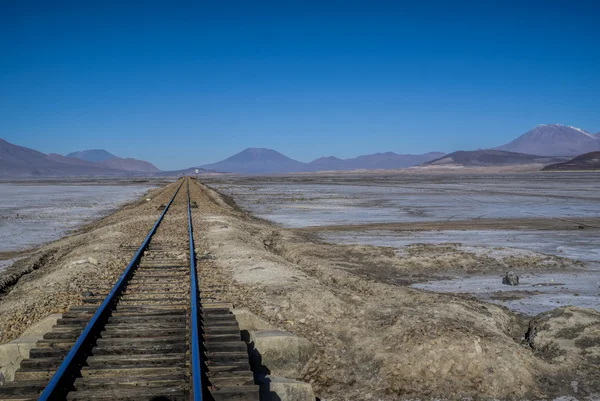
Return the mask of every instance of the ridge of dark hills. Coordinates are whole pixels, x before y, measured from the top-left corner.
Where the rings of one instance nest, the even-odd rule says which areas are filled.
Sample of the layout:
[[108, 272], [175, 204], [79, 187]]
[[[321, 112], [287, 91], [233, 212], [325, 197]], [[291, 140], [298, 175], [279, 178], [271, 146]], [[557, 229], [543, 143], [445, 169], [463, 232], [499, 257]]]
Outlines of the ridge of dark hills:
[[460, 151], [454, 152], [434, 160], [424, 163], [423, 165], [439, 166], [446, 165], [479, 166], [495, 166], [525, 164], [548, 164], [555, 163], [569, 159], [565, 157], [554, 157], [542, 156], [490, 149], [483, 150], [467, 151]]
[[544, 167], [543, 170], [547, 171], [558, 170], [600, 170], [600, 151], [595, 151], [583, 154], [565, 162], [553, 164]]

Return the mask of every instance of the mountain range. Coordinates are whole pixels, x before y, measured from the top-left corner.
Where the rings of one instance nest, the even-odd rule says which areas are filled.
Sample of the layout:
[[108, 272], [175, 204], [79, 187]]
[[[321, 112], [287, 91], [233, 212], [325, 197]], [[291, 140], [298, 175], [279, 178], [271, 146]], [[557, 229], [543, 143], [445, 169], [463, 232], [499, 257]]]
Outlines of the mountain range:
[[272, 149], [256, 148], [248, 148], [222, 161], [201, 166], [202, 168], [216, 171], [249, 174], [295, 172], [311, 172], [333, 170], [386, 169], [393, 169], [409, 167], [440, 157], [443, 153], [435, 152], [419, 155], [401, 155], [391, 152], [371, 154], [349, 159], [340, 159], [332, 156], [320, 158], [308, 163], [301, 162], [290, 158]]
[[448, 155], [438, 152], [433, 152], [417, 155], [400, 154], [389, 152], [364, 155], [355, 158], [343, 159], [332, 156], [319, 158], [307, 163], [292, 159], [272, 149], [258, 148], [249, 148], [219, 162], [173, 171], [161, 171], [149, 162], [128, 158], [120, 158], [102, 149], [96, 149], [74, 152], [64, 156], [57, 154], [46, 154], [27, 148], [15, 145], [0, 139], [0, 177], [22, 176], [123, 176], [130, 175], [163, 176], [170, 175], [193, 174], [197, 168], [201, 173], [224, 172], [246, 174], [283, 173], [352, 170], [397, 169], [420, 165], [446, 165], [450, 164], [468, 166], [523, 164], [549, 164], [565, 161], [565, 158], [551, 158], [555, 156], [574, 156], [589, 152], [600, 150], [600, 133], [592, 134], [579, 128], [557, 124], [541, 124], [512, 141], [493, 149], [455, 152]]
[[157, 168], [148, 162], [132, 159], [122, 159], [104, 151], [105, 155], [97, 161], [86, 160], [85, 152], [79, 152], [65, 156], [57, 154], [45, 154], [32, 149], [12, 144], [0, 138], [0, 177], [36, 177], [59, 176], [112, 176], [145, 175], [160, 172]]
[[541, 124], [508, 143], [493, 149], [470, 151], [459, 151], [448, 155], [438, 152], [432, 152], [419, 155], [402, 155], [390, 152], [365, 155], [350, 159], [342, 159], [332, 156], [319, 158], [308, 163], [297, 161], [271, 149], [250, 148], [219, 162], [200, 166], [204, 168], [224, 172], [247, 174], [350, 170], [397, 169], [420, 165], [448, 165], [477, 166], [531, 164], [549, 164], [567, 161], [568, 157], [600, 149], [600, 133], [592, 134], [579, 128], [557, 124]]

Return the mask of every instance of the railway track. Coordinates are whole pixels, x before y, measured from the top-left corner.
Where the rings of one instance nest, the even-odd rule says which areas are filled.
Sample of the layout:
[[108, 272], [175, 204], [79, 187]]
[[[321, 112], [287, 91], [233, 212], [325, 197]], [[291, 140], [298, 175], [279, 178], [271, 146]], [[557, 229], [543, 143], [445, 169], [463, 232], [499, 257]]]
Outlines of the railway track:
[[[82, 306], [71, 307], [29, 354], [29, 359], [23, 360], [14, 381], [0, 386], [0, 400], [205, 400], [224, 401], [228, 400], [251, 401], [260, 399], [248, 361], [247, 345], [241, 340], [239, 327], [229, 305], [211, 298], [219, 289], [202, 287], [197, 277], [192, 224], [192, 206], [189, 187], [191, 179], [183, 178], [166, 206], [118, 280], [112, 288], [99, 288], [88, 293]], [[186, 191], [188, 247], [178, 249], [168, 242], [161, 243], [154, 237], [161, 223], [171, 217], [168, 212], [173, 206], [175, 199], [183, 196], [183, 187]], [[182, 260], [181, 255], [186, 253], [190, 256]]]

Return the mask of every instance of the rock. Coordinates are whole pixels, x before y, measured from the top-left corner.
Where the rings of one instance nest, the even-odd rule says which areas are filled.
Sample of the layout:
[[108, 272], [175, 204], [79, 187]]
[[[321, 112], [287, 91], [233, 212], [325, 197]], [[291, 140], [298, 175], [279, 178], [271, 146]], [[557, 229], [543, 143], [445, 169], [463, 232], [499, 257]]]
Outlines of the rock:
[[354, 301], [355, 301], [359, 302], [363, 300], [362, 299], [361, 297], [357, 295], [354, 295], [350, 298]]
[[198, 259], [201, 260], [209, 260], [214, 259], [210, 253], [206, 251], [200, 255]]
[[90, 264], [94, 265], [98, 265], [98, 260], [92, 257], [88, 257], [88, 259], [87, 259]]
[[266, 377], [259, 379], [260, 391], [260, 399], [263, 401], [314, 401], [316, 397], [311, 385], [309, 383], [276, 376], [266, 376]]
[[83, 298], [84, 297], [90, 297], [94, 296], [94, 293], [88, 290], [84, 291], [82, 293]]
[[519, 284], [519, 277], [512, 271], [508, 271], [504, 276], [502, 280], [502, 284], [508, 285], [515, 286]]
[[2, 374], [6, 381], [13, 381], [15, 372], [19, 369], [21, 361], [29, 357], [29, 351], [34, 348], [37, 342], [43, 338], [44, 334], [52, 330], [52, 328], [62, 316], [61, 314], [53, 314], [26, 329], [20, 337], [6, 344], [0, 345], [0, 374]]
[[315, 349], [314, 345], [308, 340], [280, 330], [259, 330], [250, 332], [250, 343], [252, 343], [254, 349], [251, 356], [251, 362], [257, 371], [267, 369], [273, 375], [294, 378], [299, 377], [304, 367], [314, 353]]

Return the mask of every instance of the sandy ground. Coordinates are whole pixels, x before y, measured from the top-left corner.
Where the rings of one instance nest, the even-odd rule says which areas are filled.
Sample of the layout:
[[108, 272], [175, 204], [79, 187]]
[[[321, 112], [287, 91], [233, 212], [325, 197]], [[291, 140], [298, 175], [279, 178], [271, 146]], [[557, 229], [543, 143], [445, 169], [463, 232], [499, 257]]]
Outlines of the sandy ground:
[[[252, 216], [237, 207], [230, 198], [205, 187], [192, 187], [192, 197], [200, 207], [194, 210], [196, 245], [199, 251], [209, 251], [212, 259], [203, 262], [203, 279], [224, 286], [222, 297], [241, 307], [246, 307], [279, 328], [305, 337], [317, 345], [318, 351], [298, 378], [310, 382], [320, 398], [328, 400], [470, 399], [549, 399], [569, 395], [578, 399], [598, 399], [600, 392], [600, 373], [597, 363], [600, 352], [600, 314], [588, 310], [572, 308], [530, 319], [502, 307], [465, 296], [431, 293], [407, 287], [419, 276], [446, 274], [449, 264], [441, 263], [426, 250], [418, 249], [411, 255], [399, 255], [391, 248], [363, 245], [340, 245], [324, 243], [312, 234], [283, 228]], [[16, 262], [20, 265], [10, 269], [12, 276], [22, 274], [17, 280], [4, 280], [4, 294], [0, 300], [0, 343], [14, 338], [30, 324], [51, 313], [64, 311], [69, 305], [81, 302], [81, 290], [115, 281], [133, 252], [126, 248], [140, 243], [158, 214], [157, 207], [166, 202], [174, 189], [171, 185], [148, 194], [152, 201], [140, 200], [66, 238], [44, 246], [35, 255]], [[174, 224], [159, 241], [180, 250], [185, 242], [185, 232]], [[578, 269], [568, 259], [554, 257], [533, 266], [543, 271], [554, 263], [565, 269]], [[482, 269], [487, 267], [475, 256], [472, 263]], [[182, 221], [181, 207], [174, 207]], [[89, 263], [88, 257], [94, 257], [99, 263]], [[459, 260], [450, 270], [461, 268]]]

